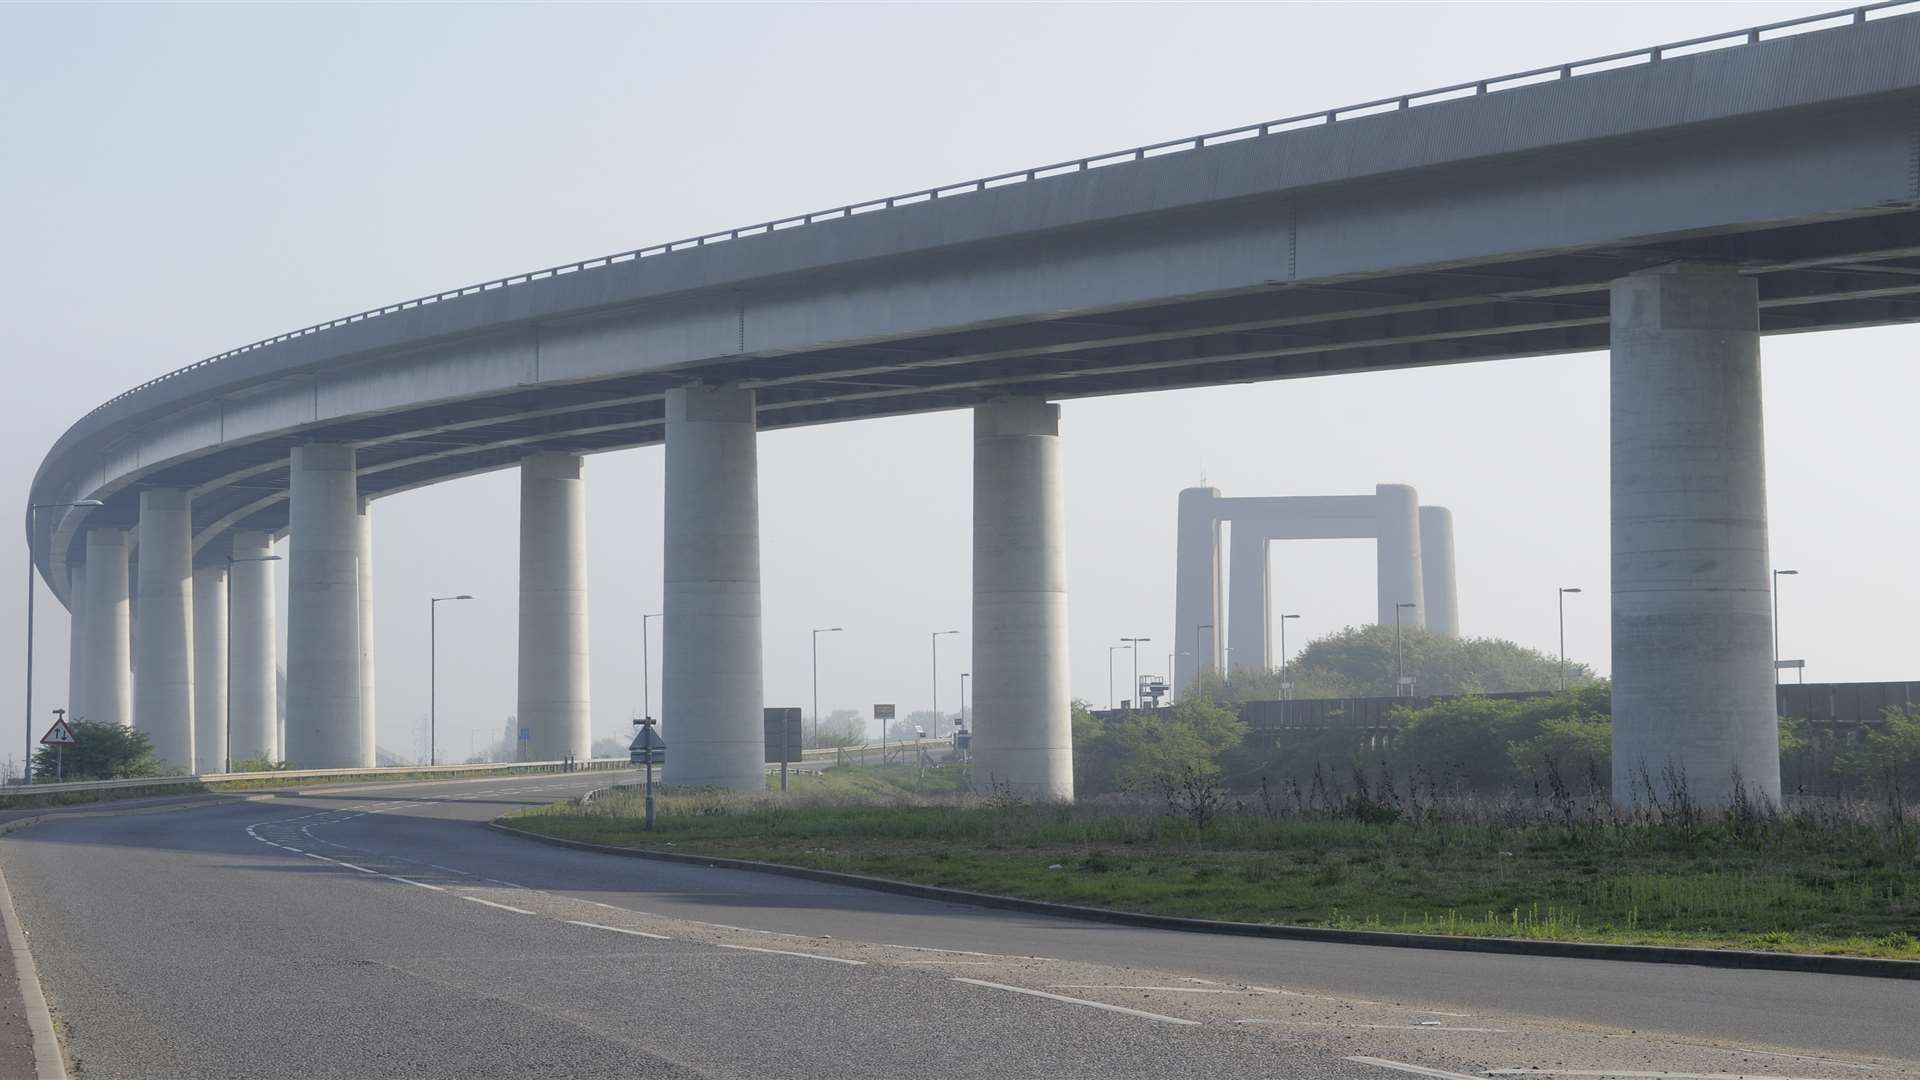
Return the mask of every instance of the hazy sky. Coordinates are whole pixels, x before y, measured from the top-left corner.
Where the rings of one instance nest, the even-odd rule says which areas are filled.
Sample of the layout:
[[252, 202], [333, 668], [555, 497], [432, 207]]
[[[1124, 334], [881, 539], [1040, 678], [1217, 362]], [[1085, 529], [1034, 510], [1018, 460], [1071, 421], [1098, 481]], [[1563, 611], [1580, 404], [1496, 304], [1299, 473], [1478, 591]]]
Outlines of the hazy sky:
[[[426, 291], [767, 218], [1054, 160], [1824, 10], [1824, 3], [1731, 4], [1048, 6], [13, 6], [0, 9], [0, 363], [5, 365], [0, 487], [16, 514], [45, 449], [81, 413], [127, 386], [236, 344]], [[1230, 495], [1353, 493], [1400, 481], [1455, 512], [1462, 630], [1554, 648], [1556, 586], [1584, 586], [1567, 610], [1570, 653], [1608, 668], [1606, 358], [1583, 355], [1071, 402], [1064, 407], [1074, 692], [1104, 703], [1109, 643], [1148, 634], [1140, 670], [1164, 671], [1171, 632], [1175, 493], [1203, 477]], [[768, 433], [760, 444], [767, 703], [808, 705], [810, 627], [846, 625], [821, 641], [821, 708], [929, 703], [929, 631], [969, 625], [970, 444], [965, 412]], [[1920, 327], [1769, 338], [1764, 344], [1775, 565], [1801, 570], [1782, 596], [1782, 650], [1818, 681], [1920, 677], [1911, 612], [1920, 607], [1913, 403], [1920, 399]], [[426, 712], [427, 596], [466, 590], [479, 598], [441, 611], [443, 745], [464, 752], [470, 730], [492, 736], [514, 709], [517, 475], [509, 471], [401, 495], [375, 504], [380, 743], [412, 751]], [[641, 700], [640, 613], [660, 609], [661, 452], [649, 449], [592, 457], [588, 468], [595, 734], [619, 733]], [[1276, 546], [1276, 604], [1301, 614], [1289, 644], [1371, 617], [1375, 605], [1370, 541]], [[18, 526], [0, 530], [0, 563], [16, 568], [0, 610], [0, 748], [20, 746], [23, 539]], [[67, 618], [42, 590], [35, 726], [65, 699]], [[941, 640], [939, 694], [950, 709], [969, 658], [966, 635]]]

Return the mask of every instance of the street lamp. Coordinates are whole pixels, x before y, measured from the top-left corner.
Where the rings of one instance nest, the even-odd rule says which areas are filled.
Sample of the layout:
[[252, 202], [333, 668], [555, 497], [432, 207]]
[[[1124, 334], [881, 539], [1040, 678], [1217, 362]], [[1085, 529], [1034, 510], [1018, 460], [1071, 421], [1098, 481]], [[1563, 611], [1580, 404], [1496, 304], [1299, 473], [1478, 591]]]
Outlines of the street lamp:
[[1291, 696], [1291, 686], [1287, 678], [1286, 621], [1300, 618], [1299, 614], [1283, 614], [1280, 617], [1279, 633], [1281, 654], [1280, 671], [1280, 689], [1283, 705], [1282, 712], [1283, 725], [1290, 710], [1287, 704]]
[[831, 627], [812, 629], [812, 671], [814, 730], [814, 741], [817, 747], [819, 743], [819, 728], [820, 716], [818, 704], [818, 635], [823, 632], [844, 632], [844, 627]]
[[1565, 640], [1564, 613], [1564, 600], [1566, 595], [1570, 593], [1579, 593], [1583, 590], [1578, 587], [1563, 587], [1558, 589], [1559, 621], [1560, 683], [1560, 690], [1565, 693], [1568, 685]]
[[233, 712], [232, 687], [233, 664], [232, 659], [233, 644], [232, 621], [233, 585], [233, 566], [239, 563], [272, 562], [281, 560], [281, 556], [273, 555], [236, 557], [229, 554], [226, 559], [227, 573], [225, 602], [226, 616], [225, 710], [225, 751], [223, 767], [225, 772], [232, 773], [231, 725]]
[[1138, 644], [1151, 642], [1149, 637], [1129, 637], [1120, 639], [1132, 649], [1133, 665], [1133, 706], [1136, 711], [1139, 707], [1140, 686], [1138, 668]]
[[437, 763], [437, 606], [439, 602], [472, 600], [472, 596], [468, 594], [430, 598], [430, 766]]
[[939, 636], [956, 635], [960, 632], [955, 629], [934, 632], [930, 634], [932, 661], [932, 689], [933, 699], [932, 710], [934, 717], [934, 735], [938, 737], [940, 715], [937, 702], [937, 685], [938, 681], [937, 670], [937, 648]]
[[643, 634], [643, 718], [651, 718], [650, 679], [650, 660], [647, 631], [648, 620], [662, 618], [662, 612], [642, 615]]
[[23, 765], [23, 785], [32, 783], [32, 692], [34, 620], [35, 526], [38, 512], [45, 509], [76, 508], [99, 508], [105, 504], [96, 498], [69, 502], [30, 504], [27, 510], [27, 537], [28, 543], [26, 629], [24, 743], [27, 756]]
[[1400, 602], [1395, 605], [1396, 650], [1395, 661], [1395, 685], [1393, 693], [1395, 697], [1401, 696], [1401, 688], [1405, 685], [1402, 681], [1402, 627], [1401, 610], [1417, 607], [1414, 602]]
[[1109, 710], [1115, 709], [1115, 701], [1113, 693], [1113, 653], [1130, 647], [1125, 644], [1109, 646]]
[[1778, 697], [1780, 652], [1779, 643], [1779, 576], [1796, 576], [1799, 571], [1792, 569], [1776, 569], [1772, 571], [1773, 595], [1773, 645], [1776, 700]]
[[966, 726], [966, 695], [967, 681], [970, 677], [970, 672], [962, 672], [960, 676], [960, 718], [959, 725], [963, 730]]
[[1200, 630], [1214, 630], [1214, 624], [1199, 624], [1195, 626], [1193, 658], [1194, 672], [1196, 676], [1204, 669], [1211, 666], [1203, 662], [1202, 657], [1208, 655], [1202, 652], [1200, 645]]

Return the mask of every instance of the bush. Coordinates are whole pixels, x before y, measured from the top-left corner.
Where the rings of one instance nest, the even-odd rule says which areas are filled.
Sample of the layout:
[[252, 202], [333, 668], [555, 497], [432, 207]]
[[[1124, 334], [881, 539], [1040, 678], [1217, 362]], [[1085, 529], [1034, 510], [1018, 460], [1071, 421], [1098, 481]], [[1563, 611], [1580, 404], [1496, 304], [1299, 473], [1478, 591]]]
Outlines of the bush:
[[1884, 711], [1884, 726], [1868, 732], [1857, 744], [1840, 753], [1836, 765], [1840, 772], [1876, 785], [1885, 785], [1896, 790], [1911, 791], [1920, 786], [1920, 706], [1891, 706]]
[[73, 719], [67, 725], [76, 737], [76, 743], [65, 747], [56, 757], [56, 747], [39, 747], [34, 756], [35, 776], [45, 783], [57, 775], [68, 781], [123, 779], [164, 775], [165, 771], [154, 757], [150, 741], [144, 733], [116, 724]]

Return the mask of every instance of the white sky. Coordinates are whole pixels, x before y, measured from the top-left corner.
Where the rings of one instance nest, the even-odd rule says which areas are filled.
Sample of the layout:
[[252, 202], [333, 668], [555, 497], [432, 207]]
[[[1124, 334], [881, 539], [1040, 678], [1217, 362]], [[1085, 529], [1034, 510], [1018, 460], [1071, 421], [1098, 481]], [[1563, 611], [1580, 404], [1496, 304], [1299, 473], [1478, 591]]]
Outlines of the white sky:
[[[0, 362], [6, 368], [0, 487], [17, 512], [41, 455], [76, 416], [129, 385], [242, 342], [425, 291], [861, 198], [1822, 10], [1826, 4], [1049, 6], [52, 6], [0, 8]], [[1455, 514], [1463, 630], [1553, 648], [1555, 587], [1586, 587], [1568, 606], [1569, 652], [1608, 668], [1606, 359], [1584, 355], [1075, 402], [1065, 406], [1074, 692], [1104, 703], [1108, 646], [1124, 634], [1151, 635], [1140, 668], [1163, 671], [1171, 627], [1175, 495], [1203, 475], [1229, 495], [1351, 493], [1403, 481]], [[846, 625], [821, 641], [821, 707], [928, 704], [928, 631], [969, 625], [970, 419], [954, 413], [772, 433], [761, 440], [767, 703], [808, 705], [810, 627]], [[1775, 563], [1801, 570], [1782, 596], [1782, 649], [1819, 681], [1920, 677], [1910, 614], [1920, 603], [1911, 556], [1920, 527], [1911, 416], [1920, 394], [1919, 327], [1768, 339], [1764, 350]], [[411, 751], [426, 713], [426, 596], [466, 590], [480, 599], [441, 610], [443, 746], [463, 752], [469, 730], [491, 738], [514, 707], [516, 475], [506, 471], [377, 503], [377, 638], [382, 745]], [[639, 616], [660, 606], [661, 472], [658, 449], [597, 456], [589, 462], [595, 734], [617, 734], [640, 701]], [[1303, 613], [1289, 644], [1372, 616], [1373, 552], [1365, 541], [1276, 547], [1276, 603]], [[20, 746], [22, 598], [15, 584], [0, 609], [0, 748]], [[66, 616], [42, 591], [35, 726], [65, 699]], [[965, 635], [941, 641], [940, 699], [951, 708], [969, 652]], [[21, 530], [0, 529], [0, 565], [25, 562]]]

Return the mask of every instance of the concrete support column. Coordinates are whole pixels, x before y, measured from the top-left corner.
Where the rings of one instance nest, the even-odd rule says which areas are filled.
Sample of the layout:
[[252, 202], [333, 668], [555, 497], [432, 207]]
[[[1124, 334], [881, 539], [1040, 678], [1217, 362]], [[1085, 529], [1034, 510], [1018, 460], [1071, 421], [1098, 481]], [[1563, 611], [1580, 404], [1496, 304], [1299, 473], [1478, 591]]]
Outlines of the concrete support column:
[[1398, 603], [1413, 603], [1415, 607], [1400, 611], [1398, 622], [1402, 627], [1424, 627], [1424, 590], [1418, 514], [1418, 497], [1415, 489], [1408, 485], [1376, 484], [1378, 526], [1376, 550], [1378, 620], [1383, 626], [1396, 623], [1395, 610]]
[[285, 760], [298, 768], [359, 767], [364, 763], [361, 710], [359, 568], [360, 527], [356, 495], [355, 452], [350, 446], [314, 443], [292, 450], [290, 484], [288, 670]]
[[1459, 628], [1452, 515], [1446, 507], [1423, 506], [1418, 509], [1419, 534], [1424, 604], [1423, 613], [1426, 629], [1443, 637], [1458, 638]]
[[87, 684], [85, 665], [88, 642], [87, 623], [88, 610], [85, 598], [85, 569], [83, 563], [70, 566], [68, 603], [69, 619], [69, 683], [65, 706], [69, 719], [86, 719], [84, 700]]
[[518, 723], [530, 733], [528, 751], [534, 760], [556, 760], [570, 755], [581, 760], [591, 757], [585, 497], [582, 457], [564, 453], [541, 453], [526, 458], [521, 465]]
[[1616, 800], [1644, 799], [1647, 780], [1665, 794], [1667, 770], [1683, 771], [1693, 798], [1709, 804], [1727, 802], [1736, 774], [1751, 791], [1777, 801], [1780, 791], [1777, 719], [1773, 681], [1769, 565], [1756, 282], [1728, 267], [1672, 264], [1619, 279], [1611, 288], [1611, 489], [1613, 708], [1613, 786]]
[[684, 785], [714, 785], [745, 791], [765, 790], [760, 573], [754, 392], [737, 388], [696, 386], [671, 390], [666, 394], [663, 627], [663, 733], [672, 749], [665, 767], [667, 782]]
[[87, 531], [85, 644], [83, 665], [87, 681], [75, 708], [78, 718], [127, 726], [132, 725], [131, 670], [131, 604], [130, 600], [128, 534], [122, 529], [98, 528]]
[[1214, 503], [1221, 497], [1218, 488], [1198, 487], [1180, 491], [1177, 524], [1175, 624], [1171, 647], [1175, 653], [1174, 692], [1178, 699], [1199, 673], [1219, 670], [1222, 610], [1218, 511]]
[[237, 561], [232, 565], [228, 587], [231, 591], [231, 647], [230, 754], [234, 760], [262, 757], [277, 761], [281, 755], [277, 734], [278, 693], [274, 562], [256, 561], [272, 554], [272, 538], [264, 531], [247, 530], [234, 533], [232, 555]]
[[134, 634], [134, 726], [150, 738], [156, 758], [165, 766], [191, 769], [194, 765], [194, 656], [192, 634], [192, 548], [190, 502], [187, 492], [176, 489], [142, 490], [139, 500], [138, 606]]
[[221, 562], [195, 566], [192, 576], [194, 682], [194, 772], [209, 773], [225, 771], [227, 759], [227, 660], [229, 628], [227, 615], [228, 585], [227, 568], [223, 558]]
[[357, 497], [357, 531], [356, 542], [358, 605], [358, 647], [359, 663], [360, 767], [371, 768], [377, 766], [377, 733], [373, 614], [374, 610], [371, 498]]
[[1236, 521], [1229, 526], [1229, 596], [1227, 609], [1226, 664], [1228, 671], [1237, 665], [1257, 672], [1269, 668], [1270, 594], [1268, 575], [1268, 536], [1252, 522]]
[[974, 785], [983, 792], [1006, 788], [1023, 797], [1070, 802], [1074, 796], [1068, 653], [1064, 488], [1058, 405], [1025, 398], [990, 403], [974, 409], [973, 678], [973, 723]]

